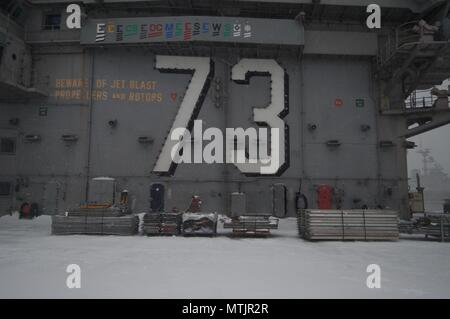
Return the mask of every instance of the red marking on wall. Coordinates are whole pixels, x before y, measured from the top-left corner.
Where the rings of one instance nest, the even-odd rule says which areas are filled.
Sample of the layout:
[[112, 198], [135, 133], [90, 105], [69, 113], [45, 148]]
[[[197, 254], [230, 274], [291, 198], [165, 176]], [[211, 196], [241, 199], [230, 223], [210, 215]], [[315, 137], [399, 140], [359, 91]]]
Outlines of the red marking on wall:
[[186, 22], [185, 24], [184, 33], [184, 40], [190, 40], [192, 36], [192, 26], [190, 22]]
[[162, 35], [163, 28], [162, 24], [150, 24], [149, 27], [149, 37], [157, 37]]

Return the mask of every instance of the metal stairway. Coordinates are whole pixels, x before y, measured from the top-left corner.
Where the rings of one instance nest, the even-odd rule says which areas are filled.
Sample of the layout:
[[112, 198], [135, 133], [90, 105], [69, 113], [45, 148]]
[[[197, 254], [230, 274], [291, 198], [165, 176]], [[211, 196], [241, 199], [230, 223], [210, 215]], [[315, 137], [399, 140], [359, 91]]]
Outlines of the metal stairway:
[[406, 100], [416, 89], [428, 89], [435, 85], [439, 85], [445, 80], [450, 77], [450, 41], [446, 40], [439, 40], [437, 36], [437, 30], [427, 30], [428, 27], [435, 28], [429, 25], [419, 26], [422, 21], [413, 21], [404, 24], [399, 27], [392, 33], [388, 35], [384, 46], [381, 47], [378, 57], [378, 76], [380, 80], [386, 83], [384, 94], [389, 96], [395, 88], [401, 85], [401, 95], [398, 100], [392, 101], [394, 108], [398, 108], [398, 102]]
[[[450, 77], [450, 42], [447, 36], [443, 36], [441, 24], [429, 25], [423, 19], [403, 24], [387, 35], [384, 46], [381, 46], [377, 61], [377, 76], [380, 81], [382, 100], [380, 112], [384, 115], [401, 116], [405, 118], [407, 128], [402, 136], [406, 138], [411, 137], [450, 123], [450, 111], [449, 102], [450, 90], [444, 90], [430, 89], [441, 84]], [[427, 96], [417, 94], [418, 90], [424, 90], [428, 92]]]

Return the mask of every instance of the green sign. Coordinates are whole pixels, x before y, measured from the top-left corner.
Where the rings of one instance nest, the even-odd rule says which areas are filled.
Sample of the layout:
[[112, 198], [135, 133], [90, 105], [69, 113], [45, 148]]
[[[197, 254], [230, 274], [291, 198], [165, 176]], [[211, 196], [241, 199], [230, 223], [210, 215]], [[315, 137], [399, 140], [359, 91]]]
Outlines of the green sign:
[[361, 108], [365, 106], [365, 100], [363, 99], [356, 99], [355, 103], [356, 107]]
[[48, 108], [46, 107], [39, 107], [39, 116], [47, 116], [48, 110]]

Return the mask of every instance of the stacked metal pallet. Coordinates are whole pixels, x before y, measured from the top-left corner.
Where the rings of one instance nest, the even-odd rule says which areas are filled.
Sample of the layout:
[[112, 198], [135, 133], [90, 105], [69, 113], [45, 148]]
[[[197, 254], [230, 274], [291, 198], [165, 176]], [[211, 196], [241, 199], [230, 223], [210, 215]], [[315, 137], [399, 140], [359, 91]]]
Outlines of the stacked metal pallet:
[[73, 210], [69, 211], [66, 216], [75, 217], [86, 217], [84, 216], [93, 217], [118, 217], [123, 216], [125, 215], [123, 211], [119, 208], [117, 207], [107, 207], [103, 208], [80, 208]]
[[434, 237], [442, 241], [446, 241], [450, 240], [450, 215], [446, 214], [427, 214], [426, 216], [420, 219], [419, 227], [420, 231], [424, 233], [427, 237], [429, 236]]
[[410, 220], [399, 220], [399, 232], [405, 234], [414, 234], [415, 232], [416, 231], [414, 222]]
[[181, 218], [181, 214], [177, 213], [155, 212], [151, 212], [144, 215], [143, 222], [143, 227], [142, 229], [144, 233], [149, 236], [152, 235], [178, 235], [180, 232]]
[[87, 214], [83, 216], [64, 216], [58, 215], [52, 216], [52, 234], [57, 235], [71, 235], [76, 234], [99, 235], [134, 235], [138, 233], [139, 222], [139, 218], [133, 215], [116, 217], [92, 216]]
[[142, 230], [145, 235], [159, 235], [160, 231], [160, 227], [161, 221], [160, 213], [146, 213], [143, 218], [143, 221]]
[[308, 240], [368, 240], [372, 241], [379, 240], [397, 240], [399, 236], [399, 230], [397, 212], [388, 210], [301, 210], [298, 215], [298, 224], [300, 236]]
[[273, 217], [267, 216], [248, 216], [239, 216], [231, 218], [227, 218], [224, 223], [224, 228], [232, 229], [235, 236], [269, 236], [271, 229], [278, 229], [278, 219]]

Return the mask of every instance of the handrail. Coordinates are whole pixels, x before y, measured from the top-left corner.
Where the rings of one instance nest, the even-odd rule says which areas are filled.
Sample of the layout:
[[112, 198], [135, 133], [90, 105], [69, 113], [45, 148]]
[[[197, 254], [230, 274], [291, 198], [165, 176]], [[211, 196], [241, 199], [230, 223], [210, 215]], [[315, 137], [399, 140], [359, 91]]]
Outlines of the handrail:
[[43, 24], [41, 28], [42, 30], [47, 31], [56, 31], [54, 30], [60, 31], [61, 29], [61, 25], [47, 25]]
[[395, 29], [400, 29], [404, 27], [405, 26], [410, 25], [414, 25], [418, 24], [420, 20], [412, 20], [414, 21], [410, 21], [402, 24]]
[[405, 102], [405, 106], [407, 109], [428, 108], [434, 107], [433, 106], [436, 99], [431, 96], [416, 97], [412, 99], [411, 95]]
[[413, 44], [419, 42], [423, 38], [424, 34], [422, 28], [420, 28], [420, 32], [418, 33], [413, 30], [413, 27], [419, 23], [419, 20], [414, 20], [402, 24], [387, 34], [387, 38], [384, 44], [380, 45], [379, 53], [377, 58], [379, 65], [382, 65], [394, 55], [396, 51], [400, 49], [403, 45], [408, 44]]
[[[417, 90], [412, 93], [405, 101], [405, 109], [425, 109], [434, 107], [435, 105], [436, 100], [438, 100], [438, 97], [432, 94], [431, 93], [431, 89], [427, 90]], [[450, 106], [450, 98], [449, 100], [449, 108]], [[419, 92], [420, 96], [417, 95]]]
[[27, 30], [25, 34], [25, 38], [26, 42], [31, 43], [36, 42], [43, 42], [66, 41], [79, 41], [80, 37], [80, 30], [76, 29], [70, 30], [72, 29], [43, 29], [41, 30], [35, 30], [31, 31]]

